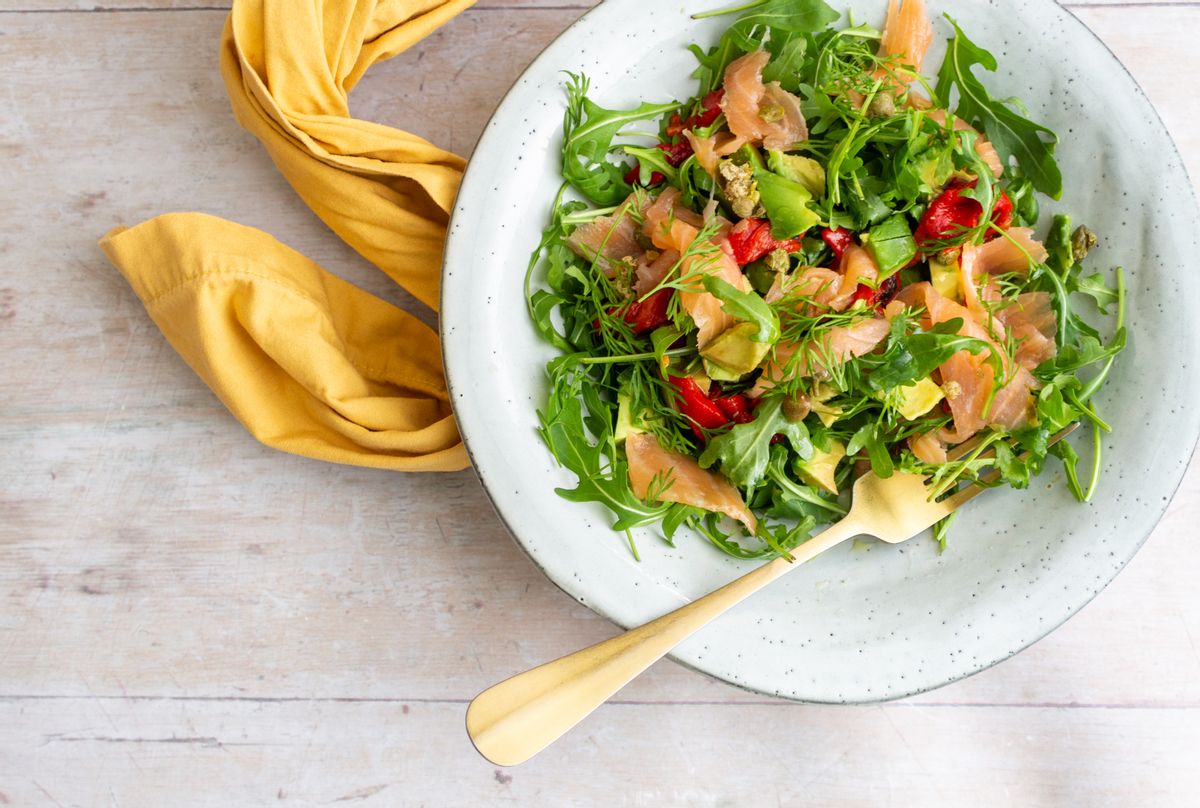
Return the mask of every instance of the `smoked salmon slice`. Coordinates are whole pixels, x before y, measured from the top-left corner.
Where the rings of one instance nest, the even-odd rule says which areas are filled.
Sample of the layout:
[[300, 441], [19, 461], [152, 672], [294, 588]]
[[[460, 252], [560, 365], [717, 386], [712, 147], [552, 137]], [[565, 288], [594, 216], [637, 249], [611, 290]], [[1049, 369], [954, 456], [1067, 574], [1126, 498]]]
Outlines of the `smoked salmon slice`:
[[1033, 292], [1019, 295], [1016, 302], [999, 310], [996, 316], [1006, 328], [1011, 338], [1015, 340], [1018, 346], [1014, 357], [1017, 363], [1030, 371], [1044, 362], [1054, 358], [1057, 354], [1057, 315], [1048, 292]]
[[679, 253], [673, 250], [669, 250], [659, 254], [657, 258], [650, 262], [643, 261], [639, 264], [635, 274], [634, 292], [640, 297], [654, 290], [658, 285], [677, 264], [680, 257]]
[[740, 291], [747, 292], [751, 290], [751, 285], [732, 256], [726, 240], [692, 248], [704, 223], [701, 216], [678, 204], [679, 192], [670, 187], [646, 209], [644, 227], [657, 248], [684, 256], [680, 272], [680, 279], [687, 279], [679, 291], [680, 306], [691, 316], [697, 329], [697, 344], [701, 350], [713, 339], [735, 324], [735, 319], [724, 311], [723, 303], [703, 287], [701, 276], [705, 274], [714, 275]]
[[631, 196], [610, 216], [599, 217], [577, 227], [567, 239], [568, 246], [581, 257], [594, 262], [610, 277], [613, 273], [613, 264], [624, 260], [636, 261], [644, 252], [637, 239], [638, 225], [634, 215], [636, 204], [635, 197]]
[[867, 319], [849, 326], [834, 326], [816, 340], [802, 344], [788, 343], [776, 346], [773, 357], [768, 361], [760, 378], [751, 392], [751, 397], [757, 397], [780, 384], [793, 378], [806, 377], [828, 377], [828, 368], [869, 353], [877, 348], [886, 338], [890, 329], [890, 322], [883, 318]]
[[748, 142], [745, 138], [737, 136], [729, 132], [722, 132], [716, 133], [709, 137], [701, 137], [691, 130], [686, 130], [682, 133], [688, 141], [692, 148], [698, 164], [711, 176], [716, 177], [719, 160], [734, 153], [743, 147]]
[[725, 94], [721, 102], [731, 133], [749, 143], [758, 144], [769, 150], [786, 151], [808, 138], [808, 128], [800, 108], [800, 99], [783, 90], [777, 82], [763, 85], [762, 73], [770, 58], [768, 52], [759, 50], [745, 55], [731, 63], [726, 71], [724, 82]]
[[[894, 95], [902, 95], [908, 91], [908, 86], [920, 73], [925, 57], [933, 39], [933, 27], [923, 0], [889, 0], [888, 12], [878, 53], [885, 63], [876, 69], [872, 74], [875, 79], [882, 80]], [[918, 93], [908, 93], [909, 103], [920, 108], [928, 105], [928, 99]], [[856, 93], [851, 93], [857, 105], [861, 105], [861, 97]]]
[[893, 62], [897, 67], [902, 65], [911, 68], [913, 73], [920, 73], [926, 55], [933, 40], [933, 27], [924, 0], [889, 0], [888, 11], [878, 55]]
[[908, 440], [908, 446], [916, 458], [922, 462], [933, 465], [940, 465], [946, 463], [948, 459], [946, 445], [935, 432], [930, 432], [911, 436]]
[[1027, 273], [1033, 264], [1043, 263], [1048, 257], [1048, 252], [1042, 243], [1034, 238], [1032, 228], [1010, 228], [1002, 236], [982, 245], [964, 245], [959, 264], [960, 284], [967, 307], [981, 323], [989, 319], [988, 311], [983, 304], [996, 302], [1002, 297], [995, 276], [1011, 273]]
[[625, 444], [630, 484], [635, 495], [645, 501], [653, 494], [658, 501], [674, 502], [724, 514], [744, 524], [752, 534], [756, 532], [757, 520], [736, 488], [717, 472], [702, 469], [694, 458], [663, 448], [653, 434], [635, 433], [627, 437]]
[[919, 282], [903, 289], [896, 298], [909, 306], [925, 308], [925, 327], [961, 318], [959, 334], [983, 340], [992, 345], [995, 353], [1001, 357], [1006, 383], [992, 395], [995, 387], [995, 375], [988, 361], [989, 352], [985, 351], [976, 355], [964, 350], [954, 355], [939, 368], [943, 388], [954, 419], [954, 428], [943, 430], [938, 438], [950, 444], [957, 444], [967, 440], [987, 425], [1001, 426], [1008, 429], [1019, 428], [1027, 423], [1032, 407], [1036, 381], [1026, 368], [1017, 363], [1010, 363], [991, 335], [968, 308], [941, 295], [927, 282]]
[[836, 311], [844, 311], [849, 307], [860, 285], [864, 284], [874, 286], [880, 277], [878, 267], [867, 250], [856, 244], [850, 244], [843, 253], [839, 265], [839, 272], [842, 278], [838, 291], [829, 301], [829, 307]]
[[764, 299], [769, 303], [775, 303], [791, 297], [807, 309], [820, 308], [827, 309], [831, 307], [831, 302], [838, 296], [842, 281], [842, 275], [831, 269], [820, 267], [804, 267], [788, 276], [778, 276]]

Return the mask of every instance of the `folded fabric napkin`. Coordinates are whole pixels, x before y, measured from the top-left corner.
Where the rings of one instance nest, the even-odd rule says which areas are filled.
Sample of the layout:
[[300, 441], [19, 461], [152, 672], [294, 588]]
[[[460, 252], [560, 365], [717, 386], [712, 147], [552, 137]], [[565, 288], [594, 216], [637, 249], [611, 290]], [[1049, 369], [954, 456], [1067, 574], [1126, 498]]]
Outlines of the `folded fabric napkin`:
[[[343, 281], [262, 232], [200, 213], [165, 215], [132, 228], [116, 228], [101, 241], [101, 248], [127, 279], [171, 344], [256, 438], [281, 450], [329, 461], [406, 471], [452, 471], [467, 467], [467, 457], [451, 413], [436, 333], [410, 314]], [[223, 36], [220, 65], [238, 122], [262, 141], [275, 163], [299, 195], [334, 232], [423, 303], [436, 309], [445, 230], [465, 161], [409, 133], [349, 117], [348, 94], [370, 65], [398, 54], [474, 3], [464, 0], [235, 0]]]

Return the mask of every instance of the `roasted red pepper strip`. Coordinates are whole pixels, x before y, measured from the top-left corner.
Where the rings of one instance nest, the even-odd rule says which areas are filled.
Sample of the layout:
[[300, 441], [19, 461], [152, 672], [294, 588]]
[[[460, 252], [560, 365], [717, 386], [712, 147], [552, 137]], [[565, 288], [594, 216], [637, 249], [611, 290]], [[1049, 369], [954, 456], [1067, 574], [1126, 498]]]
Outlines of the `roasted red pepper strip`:
[[722, 112], [720, 104], [726, 93], [723, 87], [706, 95], [701, 102], [701, 111], [684, 120], [677, 114], [673, 115], [671, 121], [666, 131], [669, 137], [678, 137], [683, 131], [711, 126]]
[[741, 267], [762, 258], [778, 249], [791, 253], [802, 249], [803, 244], [801, 239], [797, 238], [781, 241], [772, 237], [770, 223], [763, 219], [748, 218], [740, 221], [729, 233], [728, 242], [732, 250], [734, 259]]
[[[999, 196], [993, 208], [992, 222], [1001, 230], [1006, 230], [1010, 228], [1013, 222], [1014, 214], [1014, 204], [1005, 192], [1001, 191]], [[987, 237], [989, 239], [995, 238], [999, 235], [992, 230]]]
[[668, 379], [680, 394], [675, 404], [682, 414], [690, 421], [693, 431], [700, 440], [705, 439], [702, 430], [712, 430], [717, 429], [729, 423], [729, 419], [719, 406], [706, 396], [695, 380], [689, 377], [672, 377]]
[[721, 104], [725, 95], [725, 89], [722, 87], [707, 94], [702, 100], [702, 111], [691, 118], [692, 126], [687, 128], [699, 127], [704, 128], [712, 125], [722, 112]]
[[655, 146], [665, 153], [667, 163], [673, 167], [677, 168], [682, 165], [684, 161], [694, 153], [690, 141], [685, 140], [674, 144], [660, 143]]
[[665, 288], [659, 290], [643, 300], [633, 302], [624, 312], [623, 318], [631, 327], [635, 334], [642, 334], [656, 329], [669, 323], [668, 307], [675, 289]]
[[864, 284], [859, 286], [852, 298], [851, 305], [861, 300], [866, 301], [868, 306], [877, 310], [882, 310], [892, 301], [902, 288], [902, 283], [898, 273], [890, 276], [881, 283], [878, 288], [873, 288]]
[[[723, 87], [706, 95], [701, 102], [701, 111], [691, 116], [685, 121], [677, 114], [673, 115], [671, 121], [666, 130], [667, 136], [678, 142], [656, 144], [657, 148], [665, 152], [668, 164], [677, 168], [693, 154], [691, 143], [688, 139], [677, 140], [684, 131], [700, 127], [709, 127], [722, 113], [721, 105], [725, 92]], [[635, 164], [632, 170], [625, 175], [625, 183], [638, 184], [640, 173], [640, 166]], [[652, 172], [649, 187], [656, 186], [665, 181], [665, 176], [659, 172]]]
[[[931, 202], [914, 235], [917, 245], [923, 247], [929, 243], [949, 240], [964, 231], [978, 226], [983, 213], [982, 206], [977, 200], [964, 196], [964, 191], [976, 187], [976, 182], [955, 181]], [[1001, 191], [993, 208], [992, 222], [1002, 230], [1012, 225], [1013, 214], [1013, 203], [1005, 192]], [[989, 232], [988, 238], [994, 238], [997, 233]]]
[[[635, 185], [639, 184], [640, 176], [640, 164], [635, 164], [631, 170], [625, 175], [624, 179], [627, 184]], [[646, 187], [653, 187], [662, 184], [666, 178], [661, 172], [653, 171], [650, 180]]]
[[754, 418], [749, 401], [743, 396], [738, 394], [714, 399], [714, 402], [727, 418], [738, 424], [750, 423]]
[[826, 228], [822, 230], [821, 235], [822, 240], [827, 244], [839, 261], [847, 249], [855, 243], [854, 234], [850, 231], [841, 227], [834, 229]]
[[[622, 319], [631, 327], [635, 334], [640, 335], [670, 323], [668, 308], [674, 289], [666, 287], [654, 293], [644, 300], [635, 300], [626, 306], [623, 311], [621, 307], [614, 307], [607, 310], [608, 315], [621, 314]], [[600, 329], [600, 321], [593, 321], [593, 329]]]
[[[683, 139], [676, 142], [656, 144], [656, 148], [664, 152], [667, 163], [674, 168], [680, 167], [694, 152], [690, 140]], [[708, 115], [707, 110], [703, 116], [689, 118], [687, 123], [681, 123], [676, 126], [677, 114], [673, 119], [672, 123], [667, 130], [667, 135], [675, 139], [686, 129], [690, 129], [695, 125], [708, 125], [695, 122]], [[625, 176], [625, 181], [630, 184], [638, 184], [640, 173], [640, 165], [635, 165]], [[660, 172], [654, 171], [651, 176], [649, 186], [656, 186], [665, 181], [665, 176]], [[720, 113], [719, 105], [711, 119], [714, 120]]]

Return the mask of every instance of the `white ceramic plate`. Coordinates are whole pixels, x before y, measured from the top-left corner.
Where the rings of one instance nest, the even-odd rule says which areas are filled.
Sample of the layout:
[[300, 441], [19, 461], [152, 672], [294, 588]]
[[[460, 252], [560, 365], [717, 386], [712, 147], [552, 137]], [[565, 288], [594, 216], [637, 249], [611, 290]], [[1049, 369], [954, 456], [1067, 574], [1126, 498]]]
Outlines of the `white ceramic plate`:
[[[728, 614], [679, 647], [673, 658], [705, 673], [762, 693], [815, 702], [859, 702], [894, 698], [930, 689], [981, 670], [1029, 646], [1081, 608], [1115, 576], [1151, 532], [1180, 481], [1200, 429], [1200, 336], [1193, 314], [1200, 292], [1195, 259], [1200, 219], [1184, 167], [1156, 112], [1119, 62], [1080, 22], [1049, 0], [996, 3], [971, 0], [931, 0], [934, 11], [951, 10], [970, 37], [1000, 58], [1000, 70], [987, 81], [996, 97], [1018, 96], [1064, 138], [1059, 153], [1067, 190], [1061, 204], [1044, 206], [1044, 215], [1066, 210], [1092, 226], [1103, 239], [1092, 266], [1128, 268], [1131, 344], [1097, 403], [1116, 431], [1107, 441], [1103, 483], [1095, 503], [1080, 506], [1068, 494], [1056, 461], [1028, 492], [999, 491], [975, 501], [960, 518], [946, 554], [923, 537], [901, 546], [859, 542], [827, 553]], [[535, 433], [535, 411], [546, 395], [543, 369], [554, 350], [540, 341], [525, 314], [521, 280], [558, 186], [564, 70], [587, 72], [597, 101], [608, 107], [632, 106], [643, 99], [688, 98], [695, 90], [687, 42], [713, 43], [730, 19], [693, 22], [689, 14], [719, 6], [718, 0], [687, 2], [608, 0], [573, 25], [535, 61], [502, 102], [476, 149], [459, 196], [446, 253], [442, 305], [444, 349], [454, 408], [476, 468], [502, 518], [530, 556], [565, 592], [624, 627], [640, 624], [723, 584], [747, 569], [696, 537], [682, 536], [673, 550], [647, 530], [637, 537], [643, 560], [637, 563], [601, 508], [569, 503], [552, 492], [574, 480], [557, 467]], [[853, 2], [857, 17], [882, 24], [884, 2]], [[950, 25], [938, 19], [938, 41], [926, 65], [939, 66]]]

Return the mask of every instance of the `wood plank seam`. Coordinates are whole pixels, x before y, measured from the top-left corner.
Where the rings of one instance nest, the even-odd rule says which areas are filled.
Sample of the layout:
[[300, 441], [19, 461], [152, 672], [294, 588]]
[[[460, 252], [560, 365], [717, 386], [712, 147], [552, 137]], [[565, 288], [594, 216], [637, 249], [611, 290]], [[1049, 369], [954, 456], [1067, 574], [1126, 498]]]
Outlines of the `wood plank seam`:
[[[21, 694], [0, 694], [0, 703], [76, 701], [125, 703], [129, 702], [278, 704], [419, 705], [464, 706], [470, 702], [470, 698], [297, 696], [291, 697], [247, 696], [188, 696], [127, 693], [121, 695]], [[1047, 701], [1012, 702], [1000, 701], [929, 701], [913, 698], [886, 702], [886, 707], [946, 709], [970, 708], [985, 709], [1046, 709], [1200, 711], [1200, 702], [1108, 703], [1103, 702]], [[778, 707], [791, 709], [837, 707], [833, 705], [760, 698], [731, 701], [712, 699], [609, 699], [605, 705], [631, 707]]]

